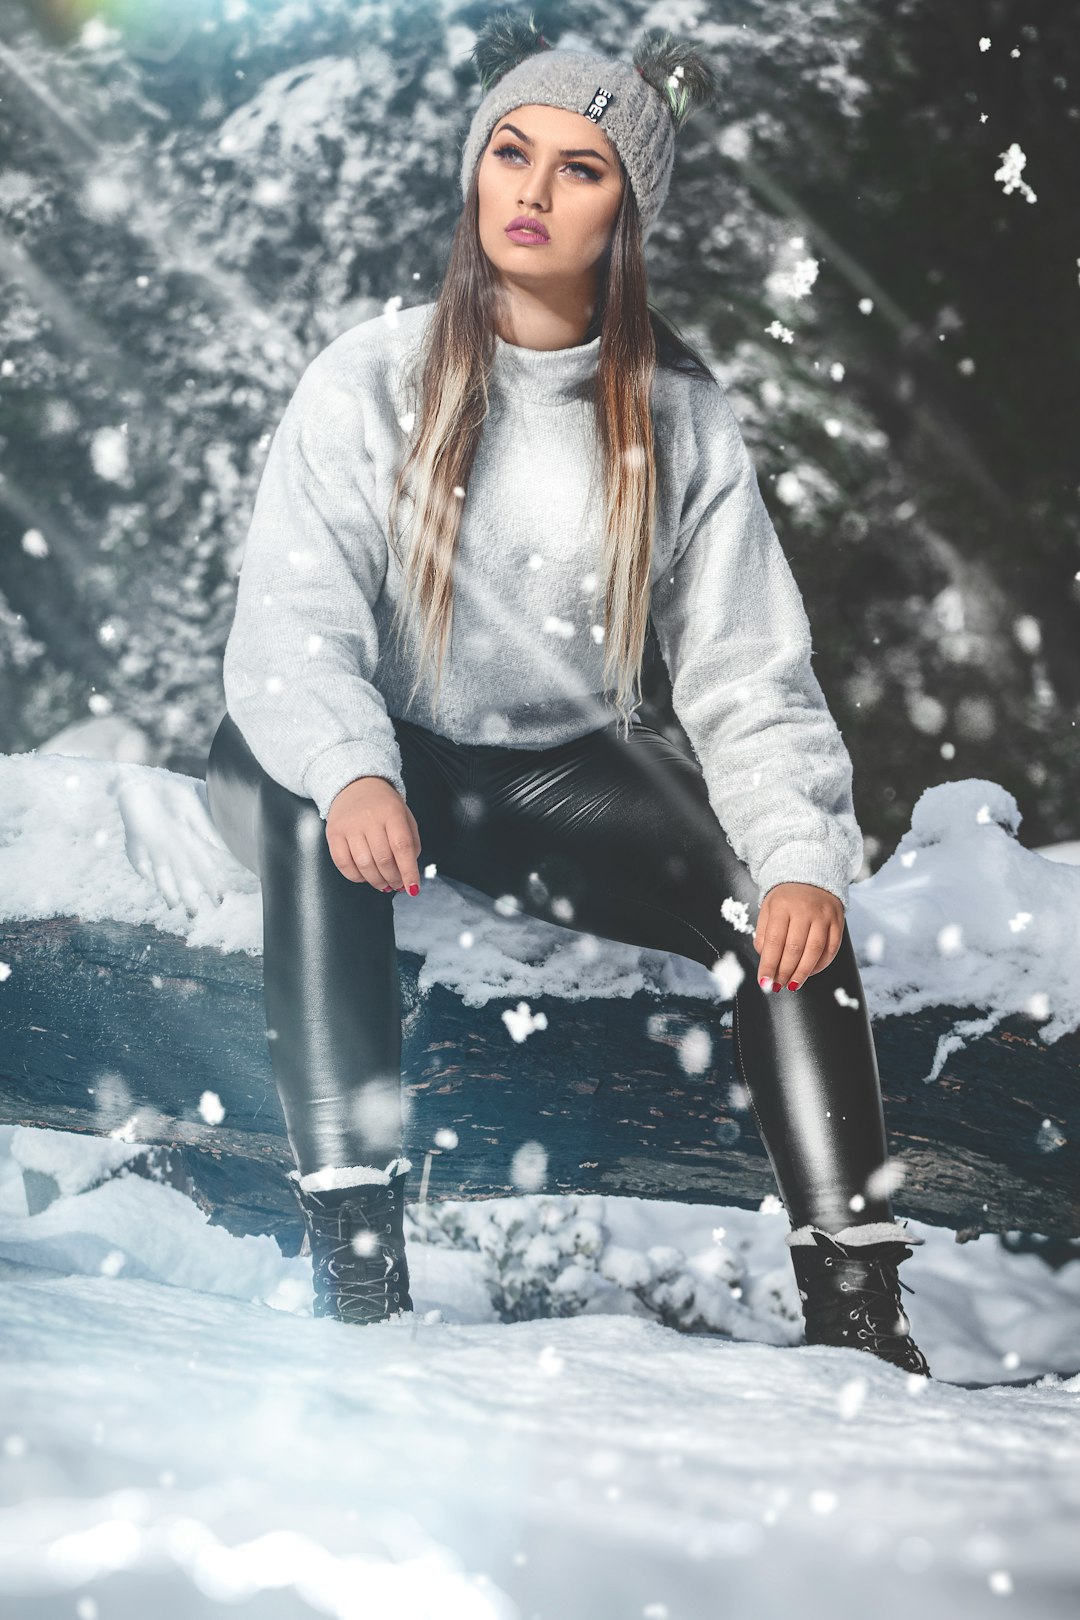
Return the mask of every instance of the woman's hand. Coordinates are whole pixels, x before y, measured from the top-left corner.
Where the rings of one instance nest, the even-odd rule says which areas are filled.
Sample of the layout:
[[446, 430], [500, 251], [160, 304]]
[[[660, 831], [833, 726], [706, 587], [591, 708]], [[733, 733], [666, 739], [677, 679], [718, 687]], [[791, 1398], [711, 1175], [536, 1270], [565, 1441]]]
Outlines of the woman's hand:
[[418, 857], [422, 849], [417, 824], [402, 796], [385, 777], [371, 776], [353, 780], [333, 798], [326, 820], [326, 835], [332, 858], [342, 874], [354, 882], [366, 882], [383, 891], [406, 889], [414, 895], [419, 893]]
[[195, 917], [204, 898], [219, 906], [228, 892], [246, 883], [247, 874], [225, 845], [209, 815], [204, 782], [158, 772], [123, 781], [116, 796], [125, 832], [125, 852], [133, 867], [156, 887], [170, 908], [182, 904], [189, 916]]
[[764, 990], [777, 989], [786, 984], [797, 988], [809, 975], [822, 971], [835, 957], [843, 937], [844, 909], [840, 899], [817, 885], [786, 881], [770, 889], [761, 904], [753, 939], [754, 946], [759, 952], [759, 982]]

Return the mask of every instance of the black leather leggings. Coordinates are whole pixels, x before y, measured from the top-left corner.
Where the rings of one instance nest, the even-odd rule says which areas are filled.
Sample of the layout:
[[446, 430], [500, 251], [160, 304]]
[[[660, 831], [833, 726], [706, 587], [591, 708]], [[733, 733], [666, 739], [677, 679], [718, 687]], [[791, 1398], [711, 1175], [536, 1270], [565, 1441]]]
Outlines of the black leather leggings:
[[[546, 751], [457, 743], [408, 721], [394, 720], [407, 798], [423, 842], [419, 862], [496, 897], [512, 893], [524, 912], [576, 930], [713, 963], [731, 950], [746, 973], [734, 999], [733, 1026], [736, 1060], [792, 1226], [813, 1223], [827, 1230], [894, 1218], [881, 1171], [888, 1154], [871, 1022], [847, 925], [836, 958], [794, 991], [763, 992], [752, 937], [758, 910], [756, 889], [709, 804], [701, 767], [663, 734], [635, 719], [628, 738], [618, 736], [618, 723]], [[234, 721], [226, 713], [214, 737], [206, 770], [211, 817], [227, 846], [263, 885], [265, 1002], [272, 1068], [299, 1173], [335, 1166], [384, 1167], [402, 1152], [400, 1092], [401, 1025], [393, 895], [345, 877], [333, 862], [317, 806], [270, 779], [251, 753]], [[724, 918], [728, 898], [746, 904], [746, 932]]]

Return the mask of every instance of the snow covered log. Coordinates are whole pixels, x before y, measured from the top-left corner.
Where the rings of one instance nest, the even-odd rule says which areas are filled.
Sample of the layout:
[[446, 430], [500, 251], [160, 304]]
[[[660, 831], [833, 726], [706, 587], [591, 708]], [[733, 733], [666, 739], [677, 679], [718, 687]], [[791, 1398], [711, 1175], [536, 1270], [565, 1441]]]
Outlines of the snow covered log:
[[[749, 1113], [734, 1103], [729, 1006], [677, 994], [569, 1001], [553, 996], [530, 999], [533, 1033], [516, 1042], [496, 1009], [473, 1009], [442, 985], [418, 989], [419, 957], [400, 953], [407, 1153], [414, 1163], [413, 1197], [430, 1151], [425, 1196], [480, 1198], [534, 1189], [756, 1206], [776, 1185]], [[258, 957], [191, 946], [150, 926], [56, 918], [5, 924], [0, 932], [0, 958], [14, 965], [1, 998], [0, 1122], [87, 1132], [179, 1148], [187, 1171], [217, 1219], [234, 1231], [291, 1230], [296, 1217], [283, 1179], [292, 1162], [269, 1064]], [[1044, 1046], [1023, 1019], [1013, 1019], [952, 1056], [933, 1083], [923, 1083], [938, 1040], [955, 1022], [952, 1010], [939, 1008], [877, 1022], [875, 1028], [891, 1149], [905, 1176], [893, 1199], [898, 1213], [970, 1234], [1018, 1230], [1068, 1238], [1080, 1233], [1078, 1036]], [[713, 1037], [713, 1057], [701, 1073], [688, 1075], [678, 1057], [683, 1036], [702, 1027]], [[534, 1182], [520, 1168], [530, 1165], [539, 1152], [546, 1173]], [[436, 1148], [446, 1131], [456, 1133], [456, 1147]]]
[[[291, 1244], [298, 1220], [284, 1177], [292, 1162], [269, 1062], [262, 993], [260, 884], [224, 848], [206, 812], [205, 783], [155, 767], [62, 755], [0, 755], [0, 1122], [85, 1132], [169, 1148], [170, 1178], [188, 1176], [207, 1208], [232, 1231], [279, 1231]], [[525, 1191], [582, 1192], [756, 1207], [777, 1189], [732, 1058], [730, 972], [547, 924], [429, 872], [419, 900], [394, 899], [402, 997], [405, 1148], [415, 1167], [411, 1197], [480, 1198]], [[896, 851], [873, 876], [853, 885], [847, 913], [877, 1042], [898, 1214], [955, 1229], [963, 1239], [988, 1231], [1080, 1237], [1080, 977], [1075, 973], [1080, 877], [1067, 850], [1054, 860], [1018, 845], [1016, 800], [994, 783], [974, 779], [926, 790]]]

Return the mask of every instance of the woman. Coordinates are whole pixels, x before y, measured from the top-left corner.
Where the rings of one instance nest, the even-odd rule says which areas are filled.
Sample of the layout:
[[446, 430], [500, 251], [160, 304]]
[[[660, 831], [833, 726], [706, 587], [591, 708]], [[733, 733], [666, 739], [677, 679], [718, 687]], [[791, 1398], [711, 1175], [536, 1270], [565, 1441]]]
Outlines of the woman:
[[[558, 924], [712, 963], [733, 952], [745, 972], [733, 1012], [738, 1061], [786, 1208], [809, 1341], [863, 1348], [910, 1370], [928, 1372], [901, 1309], [896, 1267], [916, 1241], [891, 1215], [882, 1104], [873, 1040], [843, 911], [863, 850], [851, 802], [851, 763], [812, 669], [810, 629], [731, 407], [709, 369], [649, 307], [642, 244], [668, 191], [676, 129], [715, 91], [712, 72], [696, 50], [666, 35], [643, 35], [631, 63], [551, 48], [533, 26], [504, 13], [487, 24], [474, 49], [485, 93], [469, 130], [460, 173], [465, 204], [437, 301], [358, 325], [331, 342], [305, 371], [274, 435], [257, 495], [224, 663], [227, 711], [212, 745], [207, 774], [210, 811], [227, 844], [263, 883], [265, 1001], [274, 1072], [297, 1165], [290, 1175], [311, 1236], [317, 1312], [360, 1324], [412, 1309], [404, 1248], [398, 985], [392, 895], [418, 895], [423, 864]], [[692, 756], [634, 716], [646, 626], [652, 617]]]

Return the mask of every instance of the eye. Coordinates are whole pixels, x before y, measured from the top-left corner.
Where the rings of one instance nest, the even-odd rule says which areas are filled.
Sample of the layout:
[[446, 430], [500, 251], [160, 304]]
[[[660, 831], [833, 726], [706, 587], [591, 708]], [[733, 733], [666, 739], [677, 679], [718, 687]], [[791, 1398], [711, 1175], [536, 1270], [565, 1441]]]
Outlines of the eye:
[[[586, 164], [579, 162], [569, 162], [567, 168], [579, 170], [589, 181], [597, 181], [601, 180], [601, 175]], [[513, 153], [523, 157], [524, 153], [514, 143], [508, 143], [494, 149], [494, 156], [501, 158]]]

